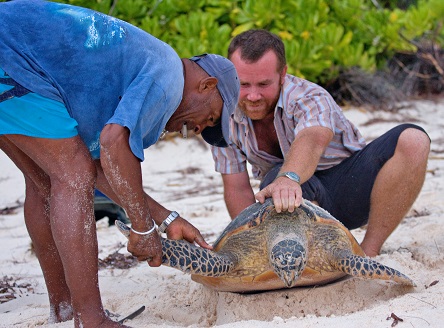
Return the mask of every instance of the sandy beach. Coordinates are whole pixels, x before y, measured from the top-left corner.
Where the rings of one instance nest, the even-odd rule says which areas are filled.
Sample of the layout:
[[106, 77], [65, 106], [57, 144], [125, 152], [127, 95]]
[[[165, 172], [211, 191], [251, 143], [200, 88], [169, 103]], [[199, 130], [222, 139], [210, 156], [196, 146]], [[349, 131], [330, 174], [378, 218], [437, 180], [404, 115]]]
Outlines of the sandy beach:
[[[99, 256], [104, 267], [98, 271], [104, 306], [117, 321], [144, 305], [146, 311], [125, 323], [133, 327], [227, 327], [246, 328], [297, 327], [377, 327], [444, 327], [444, 199], [444, 100], [436, 101], [423, 100], [404, 104], [404, 108], [395, 113], [357, 109], [344, 109], [346, 115], [357, 125], [368, 142], [401, 122], [413, 122], [425, 128], [432, 140], [426, 179], [422, 191], [408, 214], [385, 244], [380, 255], [375, 259], [404, 273], [415, 281], [417, 287], [406, 287], [383, 281], [348, 278], [325, 286], [288, 289], [246, 295], [212, 291], [192, 281], [189, 275], [168, 267], [150, 268], [145, 262], [123, 269], [109, 264], [111, 258], [119, 254], [127, 257], [128, 267], [132, 263], [126, 250], [126, 238], [104, 219], [97, 222], [99, 245]], [[176, 210], [200, 230], [208, 242], [213, 242], [230, 220], [223, 201], [221, 176], [213, 170], [214, 164], [208, 147], [199, 136], [187, 139], [171, 138], [160, 142], [146, 151], [143, 166], [144, 187], [151, 196], [170, 210]], [[39, 264], [33, 252], [23, 219], [24, 181], [20, 172], [4, 154], [0, 151], [0, 278], [2, 282], [0, 293], [0, 327], [73, 327], [73, 321], [57, 324], [48, 324], [49, 308], [47, 293]], [[365, 230], [359, 229], [351, 231], [358, 241], [362, 240]], [[252, 181], [256, 189], [259, 182]]]

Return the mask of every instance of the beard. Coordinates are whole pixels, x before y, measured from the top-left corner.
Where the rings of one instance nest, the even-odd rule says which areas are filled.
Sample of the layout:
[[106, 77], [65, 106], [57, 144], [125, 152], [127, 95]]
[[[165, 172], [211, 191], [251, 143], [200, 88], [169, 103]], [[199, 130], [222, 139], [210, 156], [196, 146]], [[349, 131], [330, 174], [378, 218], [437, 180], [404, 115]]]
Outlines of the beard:
[[274, 110], [277, 100], [272, 103], [267, 102], [265, 99], [261, 99], [261, 100], [253, 102], [246, 100], [241, 100], [239, 103], [239, 107], [244, 114], [252, 120], [260, 120], [264, 118], [272, 112], [274, 112]]

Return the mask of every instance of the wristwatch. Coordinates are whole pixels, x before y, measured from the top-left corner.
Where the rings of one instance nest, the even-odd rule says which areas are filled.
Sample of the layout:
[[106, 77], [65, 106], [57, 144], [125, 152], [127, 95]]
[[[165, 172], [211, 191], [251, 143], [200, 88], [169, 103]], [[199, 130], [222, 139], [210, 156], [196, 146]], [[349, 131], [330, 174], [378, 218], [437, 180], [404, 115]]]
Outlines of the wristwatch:
[[283, 173], [279, 173], [276, 177], [276, 179], [280, 177], [286, 177], [293, 181], [298, 182], [296, 183], [300, 184], [300, 179], [299, 175], [294, 172], [281, 172]]
[[172, 211], [168, 216], [160, 225], [158, 228], [158, 231], [162, 233], [165, 233], [167, 228], [179, 215], [176, 211]]

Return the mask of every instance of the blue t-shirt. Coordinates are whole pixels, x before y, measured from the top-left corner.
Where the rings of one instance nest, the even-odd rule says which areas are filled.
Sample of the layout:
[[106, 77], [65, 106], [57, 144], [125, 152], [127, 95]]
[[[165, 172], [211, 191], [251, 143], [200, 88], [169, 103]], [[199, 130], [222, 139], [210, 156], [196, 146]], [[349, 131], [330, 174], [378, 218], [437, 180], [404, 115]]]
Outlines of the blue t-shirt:
[[78, 132], [95, 159], [100, 157], [99, 135], [104, 126], [109, 123], [115, 123], [128, 128], [130, 132], [130, 146], [133, 152], [140, 160], [144, 159], [143, 150], [157, 141], [167, 122], [177, 108], [182, 98], [184, 83], [182, 62], [176, 52], [168, 45], [140, 29], [118, 19], [87, 9], [64, 4], [32, 0], [17, 0], [0, 4], [0, 67], [19, 83], [28, 89], [41, 95], [64, 103], [69, 113], [78, 123]]

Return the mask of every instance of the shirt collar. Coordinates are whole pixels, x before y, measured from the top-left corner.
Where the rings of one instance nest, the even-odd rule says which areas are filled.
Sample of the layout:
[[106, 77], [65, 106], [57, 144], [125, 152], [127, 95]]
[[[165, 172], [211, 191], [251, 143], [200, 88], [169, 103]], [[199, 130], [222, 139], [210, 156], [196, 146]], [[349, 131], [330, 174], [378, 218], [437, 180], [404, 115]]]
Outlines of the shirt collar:
[[247, 124], [247, 120], [248, 121], [246, 116], [239, 107], [240, 106], [236, 106], [233, 116], [234, 121], [239, 124]]

